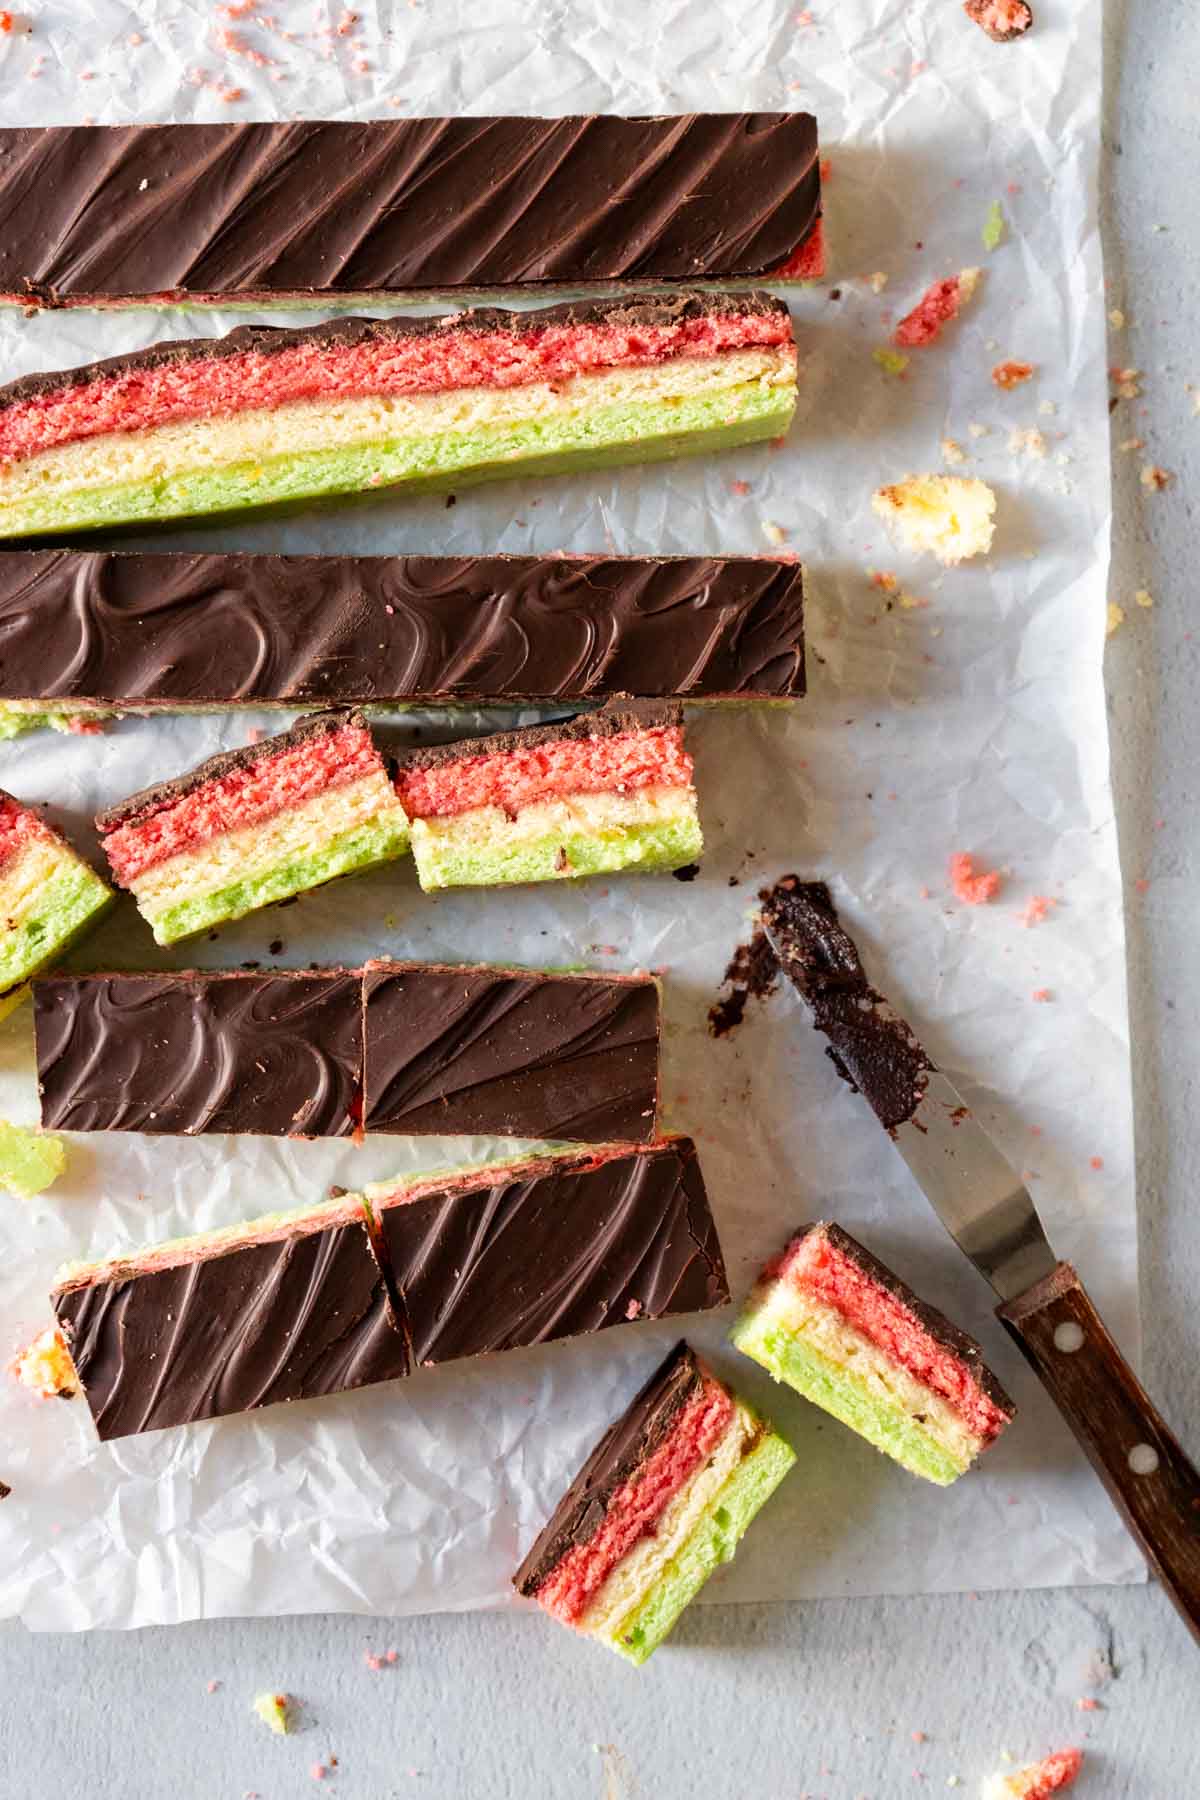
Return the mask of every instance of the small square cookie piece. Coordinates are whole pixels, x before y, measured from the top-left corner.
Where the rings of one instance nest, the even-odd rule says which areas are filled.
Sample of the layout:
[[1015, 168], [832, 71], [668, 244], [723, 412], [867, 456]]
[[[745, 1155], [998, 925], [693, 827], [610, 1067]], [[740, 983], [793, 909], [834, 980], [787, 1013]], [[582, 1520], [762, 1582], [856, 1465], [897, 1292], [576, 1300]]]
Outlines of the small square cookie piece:
[[943, 1486], [954, 1482], [1010, 1423], [1016, 1409], [983, 1361], [981, 1348], [912, 1290], [839, 1226], [823, 1222], [805, 1227], [763, 1273], [730, 1337], [735, 1347], [917, 1475]]
[[700, 1361], [687, 1344], [680, 1342], [599, 1442], [513, 1578], [519, 1592], [535, 1598], [552, 1616], [640, 1665], [651, 1655], [713, 1572], [733, 1557], [741, 1536], [796, 1460], [792, 1449]]

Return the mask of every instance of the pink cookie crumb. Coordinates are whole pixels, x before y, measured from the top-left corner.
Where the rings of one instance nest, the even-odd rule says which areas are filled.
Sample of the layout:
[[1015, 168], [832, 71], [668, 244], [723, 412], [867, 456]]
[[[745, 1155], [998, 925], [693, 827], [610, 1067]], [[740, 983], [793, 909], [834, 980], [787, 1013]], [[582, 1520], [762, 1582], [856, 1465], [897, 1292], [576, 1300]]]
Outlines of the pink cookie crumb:
[[315, 1781], [325, 1781], [329, 1772], [327, 1766], [317, 1761], [311, 1766], [310, 1771], [311, 1778]]
[[219, 1680], [212, 1679], [206, 1685], [206, 1691], [211, 1695], [219, 1691], [221, 1684]]
[[1034, 364], [1013, 360], [1007, 360], [994, 366], [991, 373], [992, 382], [1000, 389], [1010, 390], [1031, 380], [1035, 372]]
[[978, 269], [965, 269], [958, 275], [933, 283], [918, 303], [900, 322], [893, 335], [893, 343], [905, 348], [921, 347], [931, 343], [939, 337], [945, 324], [954, 319], [975, 291], [979, 275]]
[[1045, 921], [1051, 908], [1057, 904], [1053, 897], [1035, 894], [1029, 900], [1019, 916], [1022, 924], [1028, 928]]
[[1029, 1765], [1011, 1774], [994, 1776], [987, 1788], [988, 1800], [1049, 1800], [1050, 1796], [1064, 1790], [1072, 1785], [1080, 1772], [1083, 1761], [1083, 1752], [1075, 1747], [1054, 1753], [1037, 1764]]
[[102, 735], [104, 730], [103, 724], [97, 720], [83, 718], [72, 714], [67, 720], [66, 727], [68, 732], [75, 735], [86, 736]]
[[1032, 999], [1036, 1002], [1049, 1002], [1051, 999], [1051, 990], [1043, 987], [1033, 990], [1032, 995]]
[[1091, 1697], [1082, 1697], [1077, 1702], [1077, 1709], [1082, 1712], [1094, 1712], [1102, 1710], [1100, 1703], [1095, 1699]]
[[1098, 1155], [1093, 1155], [1089, 1160], [1089, 1167], [1095, 1171], [1099, 1171], [1103, 1169], [1104, 1165], [1104, 1158]]
[[949, 876], [953, 893], [963, 904], [978, 905], [991, 901], [1000, 889], [1002, 879], [999, 872], [976, 870], [972, 854], [958, 851], [950, 857]]

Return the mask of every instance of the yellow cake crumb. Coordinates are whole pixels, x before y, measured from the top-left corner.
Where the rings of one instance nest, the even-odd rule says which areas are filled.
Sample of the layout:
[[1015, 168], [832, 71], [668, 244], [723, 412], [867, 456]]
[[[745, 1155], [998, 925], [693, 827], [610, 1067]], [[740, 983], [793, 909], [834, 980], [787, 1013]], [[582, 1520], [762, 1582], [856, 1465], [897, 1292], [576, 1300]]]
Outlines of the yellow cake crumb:
[[949, 567], [990, 550], [994, 532], [995, 494], [987, 484], [975, 478], [944, 475], [913, 475], [899, 483], [879, 488], [872, 499], [875, 512], [896, 528], [904, 545], [915, 552], [928, 551]]
[[13, 1365], [13, 1371], [22, 1385], [45, 1398], [73, 1398], [78, 1392], [78, 1380], [68, 1348], [60, 1330], [55, 1326], [45, 1330], [18, 1356]]
[[1111, 638], [1120, 628], [1124, 622], [1126, 616], [1123, 608], [1116, 601], [1109, 601], [1107, 606], [1106, 637]]
[[951, 465], [960, 465], [966, 460], [966, 453], [959, 442], [949, 437], [943, 437], [940, 445], [943, 461]]
[[876, 271], [868, 277], [869, 284], [876, 295], [881, 294], [889, 282], [889, 275], [882, 271]]
[[1136, 591], [1134, 597], [1136, 605], [1140, 608], [1149, 609], [1154, 606], [1154, 601], [1153, 597], [1149, 591], [1143, 588]]
[[288, 1695], [283, 1693], [262, 1693], [253, 1700], [253, 1710], [262, 1721], [276, 1735], [286, 1735], [290, 1730], [290, 1719], [289, 1714], [290, 1700]]

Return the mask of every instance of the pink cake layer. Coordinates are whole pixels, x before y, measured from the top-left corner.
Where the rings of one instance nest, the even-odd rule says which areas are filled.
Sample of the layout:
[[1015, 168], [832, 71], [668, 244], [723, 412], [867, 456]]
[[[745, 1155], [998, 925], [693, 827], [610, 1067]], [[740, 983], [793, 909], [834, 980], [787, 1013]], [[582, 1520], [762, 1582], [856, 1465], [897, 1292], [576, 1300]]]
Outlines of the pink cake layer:
[[8, 795], [0, 795], [0, 869], [11, 863], [31, 839], [53, 835], [37, 814]]
[[680, 357], [711, 357], [747, 347], [778, 346], [791, 342], [787, 315], [737, 313], [686, 318], [672, 325], [561, 324], [523, 332], [454, 330], [410, 336], [372, 336], [356, 344], [317, 337], [283, 349], [197, 357], [161, 365], [131, 368], [96, 380], [71, 384], [69, 371], [60, 390], [19, 400], [0, 410], [0, 461], [14, 461], [64, 443], [108, 433], [142, 430], [193, 417], [221, 415], [320, 398], [407, 394], [476, 387], [506, 388], [536, 382], [555, 382], [595, 370], [631, 365], [647, 365]]
[[715, 1450], [734, 1420], [733, 1400], [720, 1383], [710, 1378], [681, 1412], [669, 1435], [632, 1479], [616, 1489], [608, 1503], [603, 1522], [591, 1540], [570, 1549], [536, 1593], [540, 1604], [562, 1622], [571, 1626], [580, 1618], [614, 1568], [645, 1537], [650, 1535], [672, 1499]]
[[1005, 1426], [1009, 1419], [984, 1391], [961, 1358], [937, 1342], [919, 1318], [894, 1294], [872, 1279], [856, 1262], [833, 1246], [822, 1232], [812, 1231], [785, 1253], [779, 1275], [799, 1291], [813, 1296], [834, 1308], [848, 1323], [893, 1358], [901, 1367], [942, 1397], [980, 1439], [989, 1443]]
[[142, 820], [119, 826], [104, 839], [104, 848], [116, 877], [126, 886], [156, 865], [227, 832], [267, 820], [317, 794], [339, 788], [383, 768], [382, 761], [366, 728], [351, 724], [326, 734], [310, 737], [291, 749], [261, 758], [202, 785]]
[[826, 272], [826, 252], [823, 222], [819, 219], [807, 238], [780, 268], [772, 273], [771, 280], [789, 279], [794, 280], [820, 279]]
[[684, 747], [682, 727], [667, 726], [606, 737], [562, 739], [490, 756], [482, 755], [431, 766], [400, 770], [396, 791], [410, 819], [447, 816], [489, 805], [499, 806], [511, 815], [543, 799], [572, 794], [607, 791], [625, 792], [649, 786], [689, 787], [694, 765]]

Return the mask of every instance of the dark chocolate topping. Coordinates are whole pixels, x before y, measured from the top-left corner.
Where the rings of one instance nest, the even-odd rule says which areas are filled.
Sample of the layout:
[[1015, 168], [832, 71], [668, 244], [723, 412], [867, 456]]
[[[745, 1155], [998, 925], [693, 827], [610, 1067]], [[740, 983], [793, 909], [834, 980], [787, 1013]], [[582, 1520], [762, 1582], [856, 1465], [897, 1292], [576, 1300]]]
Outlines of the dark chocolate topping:
[[34, 1019], [43, 1126], [76, 1131], [114, 1130], [153, 1133], [252, 1133], [317, 1137], [350, 1135], [358, 1123], [362, 1057], [361, 979], [355, 973], [197, 974], [58, 976], [38, 980], [34, 992]]
[[799, 566], [763, 559], [315, 557], [54, 551], [0, 553], [0, 700], [70, 700], [102, 706], [183, 706], [246, 702], [334, 705], [494, 698], [581, 700], [615, 695], [781, 697], [803, 694], [802, 576]]
[[602, 708], [556, 722], [402, 751], [394, 760], [399, 771], [431, 768], [471, 759], [505, 755], [547, 743], [619, 736], [629, 733], [679, 726], [683, 723], [682, 707], [650, 700], [619, 699], [607, 702]]
[[0, 1480], [0, 1501], [4, 1500], [11, 1496], [12, 1490], [11, 1486], [2, 1480]]
[[844, 1079], [867, 1099], [883, 1124], [890, 1130], [913, 1116], [925, 1091], [927, 1073], [935, 1068], [911, 1030], [867, 979], [854, 942], [842, 928], [826, 884], [789, 875], [761, 894], [763, 923], [769, 929], [783, 969], [811, 1008], [814, 1024], [829, 1040], [828, 1054]]
[[693, 1143], [681, 1139], [630, 1156], [535, 1164], [524, 1179], [513, 1173], [494, 1186], [444, 1192], [382, 1205], [378, 1216], [384, 1256], [405, 1314], [415, 1364], [430, 1364], [592, 1332], [636, 1318], [653, 1318], [720, 1307], [729, 1297], [722, 1256]]
[[618, 980], [493, 969], [380, 964], [368, 967], [364, 980], [364, 1125], [368, 1132], [504, 1135], [555, 1141], [640, 1142], [654, 1137], [658, 1080], [659, 995], [653, 980]]
[[861, 1269], [868, 1279], [898, 1300], [917, 1317], [924, 1328], [937, 1344], [967, 1365], [969, 1372], [995, 1406], [1010, 1418], [1015, 1416], [1016, 1407], [984, 1360], [984, 1353], [977, 1341], [954, 1324], [936, 1308], [922, 1300], [907, 1284], [852, 1236], [835, 1223], [819, 1222], [802, 1227], [796, 1236], [802, 1238], [814, 1233], [823, 1234], [836, 1250]]
[[363, 122], [18, 129], [0, 132], [0, 290], [46, 301], [137, 296], [404, 292], [604, 281], [742, 279], [771, 275], [802, 245], [821, 215], [816, 121], [806, 113], [752, 113], [651, 118], [435, 118]]
[[317, 713], [301, 720], [284, 733], [213, 756], [182, 775], [139, 791], [96, 816], [97, 831], [107, 834], [122, 826], [143, 820], [194, 791], [235, 771], [292, 749], [308, 739], [334, 733], [349, 725], [366, 726], [361, 714], [351, 711]]
[[349, 347], [373, 340], [384, 343], [463, 332], [515, 333], [523, 336], [547, 326], [606, 323], [633, 330], [709, 316], [789, 315], [784, 303], [763, 292], [730, 295], [681, 291], [669, 295], [570, 303], [524, 311], [484, 307], [425, 317], [401, 315], [380, 319], [344, 316], [296, 328], [261, 325], [240, 325], [223, 336], [168, 340], [142, 349], [69, 369], [35, 372], [0, 387], [0, 408], [132, 371], [163, 368], [198, 360], [208, 361], [247, 354], [261, 356], [312, 343]]
[[364, 1225], [354, 1221], [233, 1247], [220, 1254], [153, 1271], [115, 1273], [112, 1279], [58, 1289], [51, 1298], [102, 1441], [247, 1410], [279, 1402], [338, 1393], [407, 1374], [407, 1356]]
[[604, 1520], [611, 1496], [640, 1470], [668, 1436], [681, 1412], [703, 1386], [703, 1374], [692, 1349], [683, 1341], [676, 1346], [635, 1397], [626, 1412], [607, 1430], [583, 1465], [513, 1577], [513, 1584], [522, 1595], [534, 1595], [569, 1551], [590, 1541]]

